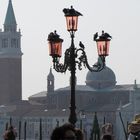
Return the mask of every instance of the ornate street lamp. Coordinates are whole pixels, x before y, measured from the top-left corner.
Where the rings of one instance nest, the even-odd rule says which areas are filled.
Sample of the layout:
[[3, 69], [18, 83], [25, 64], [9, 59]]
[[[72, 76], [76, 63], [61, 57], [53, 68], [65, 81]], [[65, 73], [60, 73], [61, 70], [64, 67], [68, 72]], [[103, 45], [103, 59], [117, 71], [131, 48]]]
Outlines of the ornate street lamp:
[[109, 43], [111, 39], [111, 36], [107, 33], [102, 32], [101, 36], [98, 36], [98, 33], [94, 34], [94, 42], [95, 40], [97, 44], [98, 54], [100, 59], [99, 60], [96, 64], [91, 67], [89, 65], [87, 59], [86, 53], [84, 49], [85, 48], [84, 44], [80, 41], [79, 44], [80, 48], [76, 48], [74, 44], [74, 36], [78, 26], [78, 17], [83, 15], [81, 13], [77, 11], [71, 6], [71, 8], [70, 9], [64, 8], [63, 11], [66, 18], [67, 30], [69, 31], [71, 39], [71, 45], [67, 50], [66, 48], [64, 59], [64, 63], [60, 63], [59, 61], [61, 56], [62, 50], [62, 45], [63, 39], [61, 39], [59, 35], [56, 32], [56, 31], [50, 33], [48, 36], [49, 52], [50, 56], [52, 56], [53, 60], [53, 68], [58, 72], [66, 72], [66, 70], [69, 70], [71, 73], [71, 94], [70, 107], [70, 111], [69, 122], [75, 125], [75, 124], [77, 120], [75, 109], [76, 111], [75, 100], [75, 79], [76, 67], [76, 63], [78, 66], [79, 70], [82, 70], [82, 66], [88, 67], [87, 68], [91, 71], [98, 72], [102, 70], [104, 68], [105, 64], [105, 57], [108, 56], [109, 52]]

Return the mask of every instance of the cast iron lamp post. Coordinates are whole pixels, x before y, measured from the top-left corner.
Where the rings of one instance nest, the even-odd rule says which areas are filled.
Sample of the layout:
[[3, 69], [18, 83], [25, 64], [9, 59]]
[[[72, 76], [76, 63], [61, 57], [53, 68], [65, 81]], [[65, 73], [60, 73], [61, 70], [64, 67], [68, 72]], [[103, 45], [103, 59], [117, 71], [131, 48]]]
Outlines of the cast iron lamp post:
[[48, 35], [49, 55], [52, 56], [53, 60], [53, 67], [57, 72], [61, 72], [62, 73], [67, 71], [65, 70], [69, 70], [71, 73], [71, 94], [70, 107], [70, 111], [69, 122], [75, 125], [75, 124], [77, 120], [75, 109], [76, 111], [75, 98], [75, 80], [76, 66], [77, 63], [79, 70], [82, 70], [82, 66], [88, 67], [87, 68], [91, 71], [98, 72], [102, 70], [104, 68], [105, 64], [105, 57], [108, 56], [109, 52], [109, 43], [111, 39], [111, 37], [108, 33], [104, 33], [104, 31], [102, 31], [102, 35], [100, 36], [99, 37], [97, 32], [94, 36], [94, 41], [96, 41], [97, 45], [98, 53], [100, 60], [96, 64], [91, 67], [89, 65], [87, 59], [86, 53], [84, 49], [85, 48], [82, 42], [79, 43], [80, 48], [76, 48], [74, 44], [74, 37], [75, 33], [77, 30], [78, 21], [78, 17], [83, 15], [81, 13], [77, 11], [71, 6], [71, 8], [69, 9], [63, 9], [66, 19], [67, 29], [70, 34], [71, 40], [71, 45], [67, 50], [66, 48], [64, 59], [64, 63], [60, 63], [59, 61], [62, 53], [62, 46], [63, 38], [62, 40], [56, 32], [57, 31], [52, 32]]

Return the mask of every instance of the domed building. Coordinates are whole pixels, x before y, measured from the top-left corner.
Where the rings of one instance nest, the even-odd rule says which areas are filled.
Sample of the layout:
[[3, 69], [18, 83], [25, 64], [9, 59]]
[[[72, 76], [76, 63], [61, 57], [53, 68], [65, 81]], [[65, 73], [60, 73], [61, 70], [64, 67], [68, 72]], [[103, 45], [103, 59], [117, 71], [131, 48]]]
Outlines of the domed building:
[[[122, 85], [116, 85], [116, 78], [115, 74], [109, 67], [105, 66], [105, 67], [102, 71], [98, 72], [92, 72], [88, 71], [86, 78], [85, 85], [77, 85], [76, 83], [76, 106], [78, 110], [84, 109], [91, 105], [93, 103], [94, 107], [98, 107], [98, 108], [106, 105], [111, 104], [115, 106], [119, 106], [120, 102], [123, 104], [121, 105], [129, 103], [129, 92], [130, 88], [133, 88], [133, 85], [126, 85], [120, 86]], [[70, 86], [65, 87], [54, 90], [54, 74], [53, 76], [52, 71], [50, 68], [50, 72], [47, 78], [47, 92], [45, 91], [36, 94], [29, 97], [29, 101], [33, 103], [40, 104], [46, 104], [46, 105], [48, 109], [52, 109], [56, 108], [58, 109], [69, 108], [70, 96]], [[92, 111], [96, 111], [98, 110], [94, 110]]]
[[[120, 117], [124, 118], [123, 122], [125, 125], [125, 127], [127, 127], [127, 123], [130, 122], [135, 114], [140, 113], [140, 85], [137, 84], [135, 79], [134, 84], [118, 85], [117, 85], [115, 73], [109, 67], [105, 66], [105, 67], [102, 71], [98, 72], [90, 72], [89, 70], [86, 76], [85, 85], [80, 85], [76, 84], [76, 90], [75, 94], [76, 100], [76, 110], [78, 115], [81, 110], [86, 114], [86, 120], [84, 126], [84, 127], [87, 132], [86, 136], [90, 136], [90, 132], [92, 123], [92, 117], [91, 117], [94, 112], [97, 112], [100, 128], [104, 123], [108, 122], [112, 124], [113, 126], [113, 130], [115, 138], [116, 139], [120, 139], [125, 136], [124, 135], [124, 130], [122, 122]], [[47, 81], [47, 91], [44, 91], [36, 94], [29, 97], [29, 102], [35, 104], [41, 104], [46, 106], [47, 110], [62, 110], [64, 109], [69, 110], [70, 98], [70, 90], [71, 90], [70, 86], [60, 88], [55, 90], [54, 87], [54, 81], [55, 79], [51, 69], [50, 68], [50, 73], [48, 74]], [[121, 114], [123, 116], [120, 116], [120, 112]]]

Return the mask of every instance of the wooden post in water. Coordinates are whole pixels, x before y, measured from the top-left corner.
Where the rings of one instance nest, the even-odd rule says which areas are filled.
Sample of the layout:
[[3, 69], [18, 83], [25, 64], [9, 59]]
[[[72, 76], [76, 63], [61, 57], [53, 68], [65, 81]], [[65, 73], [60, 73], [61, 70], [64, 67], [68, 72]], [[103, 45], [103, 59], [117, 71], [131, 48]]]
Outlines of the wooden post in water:
[[21, 139], [21, 121], [19, 121], [19, 140]]
[[25, 120], [24, 125], [24, 140], [26, 140], [26, 128], [27, 124]]
[[42, 119], [40, 117], [40, 121], [39, 132], [39, 140], [42, 140]]

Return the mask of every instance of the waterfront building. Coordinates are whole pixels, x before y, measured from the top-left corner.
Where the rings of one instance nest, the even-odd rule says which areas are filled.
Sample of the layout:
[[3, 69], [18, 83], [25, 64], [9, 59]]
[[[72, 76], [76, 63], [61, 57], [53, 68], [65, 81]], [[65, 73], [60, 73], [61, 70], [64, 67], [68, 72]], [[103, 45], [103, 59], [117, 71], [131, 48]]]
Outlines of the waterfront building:
[[[17, 32], [17, 24], [11, 0], [9, 0], [7, 11], [4, 23], [4, 29], [0, 31], [0, 96], [1, 94], [0, 103], [0, 133], [2, 134], [6, 127], [6, 123], [10, 124], [12, 119], [12, 124], [17, 128], [17, 132], [19, 132], [19, 124], [21, 121], [21, 131], [22, 129], [21, 137], [24, 138], [24, 129], [25, 121], [27, 124], [27, 139], [39, 139], [39, 132], [40, 118], [42, 122], [42, 139], [49, 139], [50, 135], [52, 131], [56, 126], [61, 125], [68, 122], [69, 111], [70, 95], [70, 85], [55, 90], [55, 78], [51, 68], [47, 78], [47, 86], [46, 91], [42, 91], [31, 96], [26, 100], [22, 100], [22, 56], [23, 54], [21, 50], [21, 33], [19, 29]], [[112, 69], [106, 66], [103, 70], [99, 72], [92, 72], [88, 71], [85, 81], [84, 85], [79, 85], [76, 81], [76, 96], [77, 120], [76, 126], [80, 127], [82, 122], [82, 127], [84, 131], [86, 140], [90, 139], [90, 135], [93, 123], [94, 114], [97, 113], [98, 120], [100, 129], [104, 123], [111, 123], [113, 126], [113, 135], [116, 140], [121, 140], [125, 137], [123, 126], [121, 120], [122, 119], [126, 130], [128, 122], [131, 122], [134, 117], [134, 115], [140, 113], [140, 84], [137, 84], [135, 79], [133, 84], [128, 84], [118, 85], [116, 76]], [[81, 117], [81, 111], [84, 114]], [[2, 139], [1, 135], [0, 139]]]

